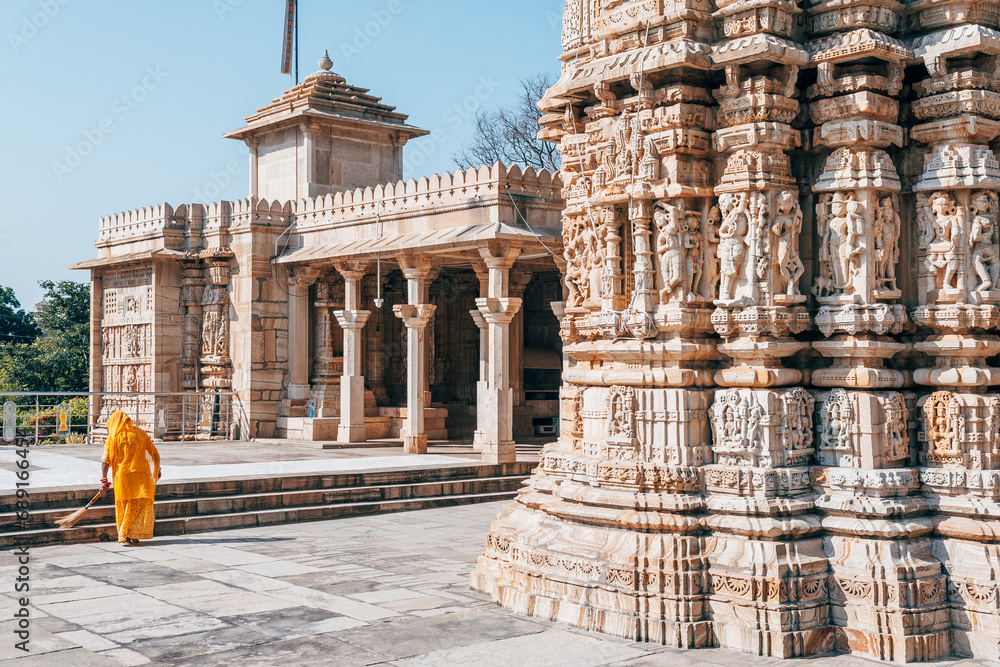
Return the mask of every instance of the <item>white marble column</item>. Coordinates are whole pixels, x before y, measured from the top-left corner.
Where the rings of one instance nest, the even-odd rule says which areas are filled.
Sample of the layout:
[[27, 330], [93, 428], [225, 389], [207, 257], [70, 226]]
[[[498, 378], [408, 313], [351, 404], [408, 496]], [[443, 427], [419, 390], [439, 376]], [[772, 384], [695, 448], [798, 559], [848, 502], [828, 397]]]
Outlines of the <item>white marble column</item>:
[[399, 265], [408, 284], [408, 304], [394, 305], [394, 312], [403, 322], [407, 329], [407, 419], [404, 437], [404, 453], [422, 454], [427, 452], [427, 438], [424, 427], [424, 387], [428, 370], [426, 340], [426, 328], [437, 307], [429, 303], [429, 285], [434, 276], [431, 257], [405, 254], [399, 257]]
[[288, 399], [308, 399], [310, 393], [309, 375], [310, 367], [309, 353], [310, 349], [309, 332], [309, 287], [316, 281], [320, 274], [319, 269], [303, 266], [295, 269], [288, 277], [288, 333], [289, 337], [288, 358]]
[[488, 297], [477, 299], [477, 305], [488, 327], [489, 370], [482, 404], [477, 407], [477, 430], [482, 432], [483, 462], [498, 464], [517, 460], [512, 433], [513, 411], [513, 392], [511, 385], [510, 323], [521, 306], [521, 300], [509, 297], [509, 271], [522, 250], [505, 243], [491, 243], [486, 247], [479, 249], [489, 273]]
[[365, 274], [367, 263], [361, 262], [337, 263], [336, 268], [345, 279], [345, 308], [334, 313], [343, 331], [344, 338], [343, 355], [343, 374], [341, 380], [341, 394], [340, 421], [338, 431], [338, 442], [359, 442], [367, 440], [364, 409], [364, 377], [362, 373], [362, 343], [361, 332], [371, 313], [367, 310], [358, 309], [361, 302], [361, 281]]

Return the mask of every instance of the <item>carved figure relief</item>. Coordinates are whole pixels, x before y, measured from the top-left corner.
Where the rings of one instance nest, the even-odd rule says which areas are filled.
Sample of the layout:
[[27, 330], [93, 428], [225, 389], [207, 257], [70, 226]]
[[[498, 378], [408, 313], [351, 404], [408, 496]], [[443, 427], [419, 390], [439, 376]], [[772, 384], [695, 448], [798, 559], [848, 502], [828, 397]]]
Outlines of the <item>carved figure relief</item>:
[[834, 389], [821, 407], [819, 419], [819, 448], [818, 459], [821, 464], [840, 466], [849, 466], [853, 464], [853, 455], [852, 432], [855, 422], [853, 406], [846, 391], [842, 389]]
[[228, 357], [229, 332], [228, 293], [226, 286], [207, 284], [204, 289], [202, 302], [203, 310], [202, 333], [202, 355], [206, 357]]
[[830, 195], [824, 195], [818, 207], [818, 227], [821, 240], [819, 256], [820, 274], [815, 283], [814, 292], [819, 299], [856, 293], [855, 279], [862, 269], [865, 229], [865, 213], [863, 205], [857, 200], [853, 192], [837, 192]]
[[876, 289], [888, 291], [897, 291], [896, 267], [899, 257], [899, 247], [898, 243], [901, 229], [901, 222], [898, 213], [898, 196], [885, 194], [880, 198], [873, 222], [873, 233], [875, 245], [876, 280]]
[[579, 308], [586, 305], [595, 306], [601, 297], [601, 284], [603, 280], [603, 262], [598, 234], [585, 216], [577, 217], [574, 225], [567, 225], [564, 255], [567, 264], [564, 282], [568, 291], [567, 308]]
[[125, 356], [132, 357], [137, 357], [142, 355], [140, 336], [140, 330], [138, 326], [134, 325], [127, 325], [124, 329], [124, 350]]
[[917, 212], [920, 251], [923, 257], [919, 270], [922, 284], [921, 302], [925, 304], [958, 304], [963, 305], [994, 304], [1000, 301], [1000, 234], [997, 221], [998, 207], [998, 194], [988, 189], [958, 194], [946, 191], [937, 191], [929, 194], [919, 193], [917, 199]]
[[725, 193], [720, 196], [719, 201], [722, 217], [719, 233], [720, 242], [719, 253], [721, 279], [719, 293], [719, 301], [731, 301], [737, 298], [737, 291], [746, 261], [747, 249], [747, 236], [749, 231], [751, 218], [750, 201], [754, 195], [747, 193]]
[[1000, 467], [1000, 449], [998, 441], [1000, 424], [1000, 396], [976, 394], [958, 394], [947, 391], [938, 391], [924, 399], [922, 407], [922, 432], [927, 448], [921, 455], [922, 462], [929, 466], [947, 466], [965, 468], [971, 470], [988, 470]]
[[966, 211], [963, 207], [958, 207], [950, 193], [939, 192], [933, 194], [926, 205], [929, 211], [926, 219], [930, 222], [930, 235], [925, 263], [928, 278], [926, 288], [930, 291], [941, 293], [941, 298], [953, 299], [959, 297], [959, 254], [965, 226]]
[[583, 437], [584, 427], [584, 420], [583, 416], [584, 406], [584, 395], [582, 390], [578, 390], [577, 394], [574, 397], [572, 403], [571, 421], [572, 425], [571, 431], [574, 436], [578, 438]]
[[633, 387], [615, 386], [610, 388], [608, 402], [608, 439], [618, 441], [632, 441], [635, 436], [635, 391]]
[[693, 210], [685, 210], [681, 204], [673, 201], [661, 201], [655, 207], [654, 220], [657, 233], [655, 247], [661, 282], [660, 303], [687, 303], [713, 299], [715, 292], [715, 277], [718, 271], [715, 247], [718, 243], [718, 235], [712, 224], [718, 221], [718, 208], [713, 206], [707, 213]]
[[981, 190], [972, 194], [970, 210], [972, 221], [969, 239], [973, 271], [979, 283], [972, 289], [981, 294], [997, 290], [998, 273], [1000, 275], [1000, 256], [998, 256], [998, 235], [1000, 231], [997, 224], [998, 202], [998, 194], [994, 191]]
[[[908, 410], [902, 394], [895, 392], [859, 392], [836, 388], [819, 397], [822, 402], [817, 420], [818, 448], [817, 457], [819, 464], [847, 468], [870, 467], [874, 469], [897, 466], [909, 459], [909, 444], [907, 430]], [[865, 434], [860, 415], [874, 412], [873, 420], [880, 426], [873, 434]]]
[[762, 390], [740, 389], [721, 390], [716, 393], [716, 401], [712, 408], [713, 446], [717, 463], [724, 465], [777, 467], [802, 465], [811, 458], [813, 450], [813, 433], [812, 422], [813, 398], [801, 387], [788, 390]]
[[777, 295], [783, 293], [789, 296], [799, 296], [798, 281], [804, 273], [804, 266], [798, 252], [798, 238], [802, 228], [802, 214], [797, 198], [792, 192], [784, 191], [778, 195], [774, 220], [771, 231], [775, 238], [775, 259], [780, 279], [775, 285], [774, 291]]
[[909, 458], [909, 446], [906, 425], [908, 417], [908, 410], [902, 395], [898, 393], [890, 393], [883, 402], [883, 407], [886, 417], [883, 430], [886, 446], [886, 457], [889, 461], [898, 462]]

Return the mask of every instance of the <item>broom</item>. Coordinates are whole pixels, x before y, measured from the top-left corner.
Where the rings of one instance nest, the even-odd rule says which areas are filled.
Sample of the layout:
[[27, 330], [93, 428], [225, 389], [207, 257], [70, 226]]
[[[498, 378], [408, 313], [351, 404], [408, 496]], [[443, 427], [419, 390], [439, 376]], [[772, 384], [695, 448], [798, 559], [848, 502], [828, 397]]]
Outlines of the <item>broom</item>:
[[85, 514], [101, 496], [105, 493], [105, 489], [103, 487], [91, 500], [86, 506], [62, 518], [55, 521], [61, 529], [67, 529], [73, 527], [82, 519]]

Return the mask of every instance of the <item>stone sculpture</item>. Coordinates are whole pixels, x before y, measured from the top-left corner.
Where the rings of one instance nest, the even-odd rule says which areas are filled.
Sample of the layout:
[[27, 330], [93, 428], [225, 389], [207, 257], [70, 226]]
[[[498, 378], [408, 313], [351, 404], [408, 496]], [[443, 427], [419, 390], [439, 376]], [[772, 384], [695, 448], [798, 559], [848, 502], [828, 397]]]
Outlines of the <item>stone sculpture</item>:
[[[531, 484], [496, 520], [472, 582], [511, 609], [614, 634], [686, 647], [715, 646], [788, 658], [837, 649], [890, 661], [929, 660], [952, 653], [997, 660], [1000, 629], [1000, 490], [1000, 371], [987, 362], [1000, 352], [1000, 228], [1000, 164], [990, 145], [1000, 134], [1000, 12], [995, 3], [960, 0], [813, 2], [569, 0], [564, 15], [562, 76], [542, 100], [542, 138], [559, 142], [563, 157], [566, 306], [561, 326], [566, 355], [560, 440], [546, 449]], [[908, 100], [912, 113], [900, 124], [900, 102]]]

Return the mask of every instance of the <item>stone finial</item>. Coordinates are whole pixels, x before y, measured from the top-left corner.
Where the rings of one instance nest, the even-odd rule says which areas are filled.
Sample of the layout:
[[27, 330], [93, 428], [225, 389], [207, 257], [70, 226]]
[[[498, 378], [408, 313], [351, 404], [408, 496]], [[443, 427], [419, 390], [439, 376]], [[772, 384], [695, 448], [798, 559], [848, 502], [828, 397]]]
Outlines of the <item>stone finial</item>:
[[321, 69], [325, 71], [330, 71], [333, 66], [333, 62], [330, 58], [328, 54], [328, 50], [324, 50], [324, 53], [318, 64]]

